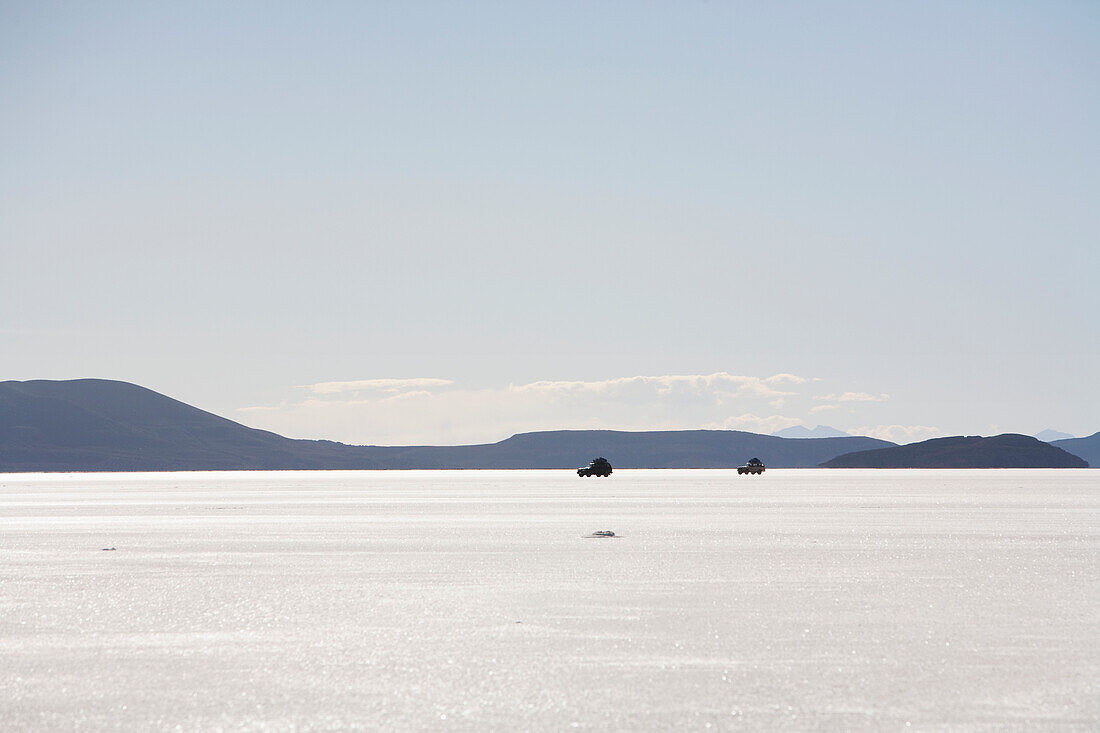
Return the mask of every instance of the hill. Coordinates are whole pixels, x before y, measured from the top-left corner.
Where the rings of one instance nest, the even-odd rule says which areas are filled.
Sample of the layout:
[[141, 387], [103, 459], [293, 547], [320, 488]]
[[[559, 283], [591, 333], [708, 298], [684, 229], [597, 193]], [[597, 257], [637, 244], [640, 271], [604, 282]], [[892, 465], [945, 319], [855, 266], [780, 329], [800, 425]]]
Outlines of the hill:
[[0, 471], [78, 471], [435, 468], [574, 468], [601, 454], [619, 468], [732, 468], [757, 455], [772, 467], [811, 467], [845, 452], [894, 445], [885, 441], [862, 437], [793, 440], [738, 431], [552, 431], [520, 434], [494, 444], [458, 446], [354, 446], [328, 441], [294, 440], [266, 431], [250, 428], [131, 383], [97, 379], [62, 381], [0, 382]]
[[1051, 444], [1085, 460], [1093, 467], [1100, 468], [1100, 431], [1090, 436], [1079, 438], [1074, 438], [1052, 441]]
[[85, 379], [65, 381], [0, 382], [0, 471], [84, 471], [274, 469], [346, 467], [374, 468], [365, 456], [353, 461], [336, 443], [292, 440], [267, 431], [252, 429], [139, 386], [111, 380]]
[[616, 468], [731, 468], [742, 464], [751, 457], [758, 457], [771, 467], [813, 467], [822, 461], [852, 449], [862, 449], [894, 445], [886, 441], [863, 437], [816, 439], [789, 439], [738, 431], [702, 430], [633, 432], [601, 430], [565, 430], [518, 434], [498, 443], [472, 446], [436, 447], [372, 448], [386, 458], [382, 462], [389, 468], [570, 468], [585, 464], [597, 455], [607, 457]]
[[1028, 436], [1013, 433], [990, 437], [975, 436], [938, 438], [912, 444], [851, 453], [839, 456], [820, 465], [825, 468], [1087, 468], [1089, 463], [1061, 449]]

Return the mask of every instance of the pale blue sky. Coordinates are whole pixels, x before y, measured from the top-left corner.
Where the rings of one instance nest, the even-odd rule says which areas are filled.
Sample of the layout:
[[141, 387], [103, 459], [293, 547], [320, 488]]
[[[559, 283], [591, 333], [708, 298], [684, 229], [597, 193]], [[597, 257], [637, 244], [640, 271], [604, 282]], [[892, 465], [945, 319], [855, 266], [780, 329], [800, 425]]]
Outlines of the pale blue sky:
[[[301, 3], [5, 2], [0, 11], [0, 379], [107, 377], [133, 381], [243, 422], [295, 435], [361, 442], [457, 442], [499, 439], [519, 429], [725, 427], [767, 430], [801, 421], [897, 437], [1057, 429], [1081, 435], [1100, 430], [1100, 200], [1100, 4], [1090, 2], [794, 3]], [[357, 386], [325, 392], [307, 385], [355, 382]], [[806, 381], [765, 380], [785, 373]]]

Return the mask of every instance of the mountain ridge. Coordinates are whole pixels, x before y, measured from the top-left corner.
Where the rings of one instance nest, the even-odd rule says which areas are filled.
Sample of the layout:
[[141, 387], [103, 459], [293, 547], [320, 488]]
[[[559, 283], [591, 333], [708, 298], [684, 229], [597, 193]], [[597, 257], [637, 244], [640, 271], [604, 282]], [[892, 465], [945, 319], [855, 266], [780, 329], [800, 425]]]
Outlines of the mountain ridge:
[[1092, 435], [1079, 438], [1073, 438], [1051, 441], [1050, 444], [1080, 457], [1088, 462], [1090, 466], [1100, 468], [1100, 430]]
[[1089, 468], [1089, 463], [1080, 457], [1030, 436], [1009, 433], [991, 437], [973, 436], [957, 436], [937, 438], [910, 444], [856, 452], [842, 455], [820, 464], [824, 468]]
[[[897, 449], [908, 455], [937, 440], [996, 440], [973, 437], [942, 439], [904, 446], [864, 436], [793, 438], [728, 430], [648, 431], [560, 430], [519, 433], [496, 443], [455, 446], [359, 446], [324, 440], [291, 439], [271, 432], [249, 427], [140, 386], [114, 379], [0, 381], [0, 472], [29, 471], [145, 471], [186, 470], [574, 468], [601, 454], [619, 468], [733, 468], [756, 456], [772, 468], [834, 466], [839, 459]], [[1100, 453], [1100, 434], [1046, 444], [1025, 435], [992, 446], [1003, 453], [999, 465], [1048, 465], [1055, 454], [1100, 466], [1100, 455], [1094, 462], [1085, 457]], [[960, 459], [956, 456], [940, 456], [938, 466]], [[1058, 453], [1040, 456], [1036, 445]]]
[[773, 467], [811, 467], [842, 453], [894, 444], [862, 436], [796, 440], [739, 431], [657, 431], [567, 430], [521, 433], [496, 443], [459, 446], [358, 446], [328, 441], [290, 439], [272, 432], [251, 428], [137, 385], [110, 379], [0, 381], [0, 471], [274, 470], [287, 469], [573, 468], [586, 463], [596, 455], [605, 455], [619, 468], [731, 468], [756, 455]]

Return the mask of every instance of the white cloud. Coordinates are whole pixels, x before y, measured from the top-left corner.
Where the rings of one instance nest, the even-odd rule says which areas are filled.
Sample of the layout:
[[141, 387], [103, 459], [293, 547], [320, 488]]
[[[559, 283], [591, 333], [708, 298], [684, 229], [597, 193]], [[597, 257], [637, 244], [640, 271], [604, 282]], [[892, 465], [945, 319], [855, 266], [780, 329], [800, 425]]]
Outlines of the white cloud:
[[671, 394], [689, 392], [708, 392], [746, 396], [767, 397], [784, 396], [796, 393], [779, 391], [768, 385], [785, 382], [801, 383], [808, 380], [794, 375], [782, 374], [766, 378], [733, 375], [723, 371], [705, 375], [675, 375], [622, 377], [595, 381], [539, 381], [517, 386], [512, 384], [508, 389], [517, 392], [529, 391], [567, 393], [586, 392], [600, 394], [613, 394], [638, 390], [653, 390], [661, 394]]
[[545, 380], [491, 389], [462, 389], [451, 380], [434, 378], [372, 379], [306, 385], [307, 399], [283, 401], [277, 405], [241, 408], [238, 412], [250, 418], [250, 424], [296, 437], [322, 437], [358, 443], [383, 444], [488, 442], [502, 439], [516, 432], [565, 428], [594, 428], [632, 430], [688, 429], [729, 426], [738, 429], [759, 429], [768, 432], [800, 422], [796, 417], [758, 417], [748, 410], [729, 419], [730, 408], [750, 408], [770, 401], [774, 410], [799, 393], [789, 388], [810, 380], [786, 373], [764, 378], [717, 372], [709, 374], [641, 375], [600, 380]]
[[254, 413], [273, 412], [285, 409], [289, 406], [285, 402], [278, 405], [266, 406], [251, 406], [236, 408], [234, 412], [243, 413]]
[[387, 403], [400, 402], [424, 398], [430, 398], [433, 393], [425, 390], [412, 390], [414, 391], [402, 392], [385, 397], [380, 401]]
[[764, 380], [769, 383], [777, 383], [788, 382], [796, 384], [802, 384], [811, 381], [820, 381], [816, 378], [812, 379], [786, 373], [781, 373], [769, 377]]
[[823, 396], [816, 396], [812, 399], [819, 401], [832, 402], [882, 402], [889, 399], [889, 395], [884, 393], [877, 395], [870, 394], [865, 392], [845, 392], [838, 394], [831, 394]]
[[937, 427], [914, 425], [910, 426], [900, 425], [880, 425], [876, 426], [865, 426], [854, 429], [848, 432], [857, 435], [863, 435], [902, 444], [922, 441], [943, 435], [943, 431]]
[[770, 434], [776, 431], [802, 423], [801, 419], [777, 415], [762, 417], [749, 413], [736, 416], [728, 417], [717, 427], [730, 430], [741, 430], [766, 434]]
[[449, 386], [453, 384], [452, 380], [433, 378], [407, 378], [403, 379], [378, 379], [325, 382], [302, 386], [312, 394], [323, 395], [336, 394], [348, 392], [379, 391], [386, 392], [395, 392], [415, 388], [425, 388]]
[[[849, 404], [848, 413], [863, 403], [879, 402], [887, 398], [862, 392], [841, 392], [811, 399], [809, 389], [815, 380], [788, 373], [760, 377], [717, 372], [707, 374], [641, 375], [595, 380], [544, 380], [484, 389], [469, 389], [442, 378], [391, 378], [317, 383], [302, 388], [306, 393], [273, 405], [241, 408], [238, 413], [252, 425], [293, 437], [333, 439], [351, 443], [383, 445], [476, 443], [498, 441], [518, 432], [557, 429], [673, 430], [702, 428], [747, 430], [767, 434], [802, 423], [808, 415]], [[892, 426], [884, 426], [882, 434], [895, 435]]]
[[771, 399], [788, 397], [797, 394], [797, 392], [780, 390], [774, 388], [765, 380], [742, 382], [735, 391], [729, 392], [720, 392], [719, 394], [728, 399], [748, 398]]
[[725, 371], [702, 375], [684, 375], [634, 376], [592, 381], [539, 381], [521, 385], [510, 385], [507, 390], [516, 394], [535, 393], [552, 400], [582, 399], [620, 403], [629, 401], [640, 402], [653, 401], [667, 405], [707, 404], [712, 405], [749, 400], [774, 400], [796, 395], [797, 392], [777, 389], [770, 385], [783, 382], [808, 381], [794, 375], [781, 375], [765, 378], [729, 374]]

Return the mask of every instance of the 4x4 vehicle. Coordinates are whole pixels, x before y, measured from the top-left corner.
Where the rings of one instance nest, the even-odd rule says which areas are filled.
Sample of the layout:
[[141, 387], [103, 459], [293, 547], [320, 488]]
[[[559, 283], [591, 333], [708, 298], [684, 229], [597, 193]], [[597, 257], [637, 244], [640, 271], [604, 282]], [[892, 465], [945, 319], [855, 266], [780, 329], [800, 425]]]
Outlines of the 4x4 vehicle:
[[585, 477], [595, 476], [604, 477], [609, 476], [613, 470], [611, 464], [604, 457], [598, 457], [592, 461], [588, 466], [577, 469], [578, 476]]
[[762, 474], [765, 470], [765, 464], [757, 458], [752, 458], [744, 465], [737, 468], [738, 475], [749, 474]]

